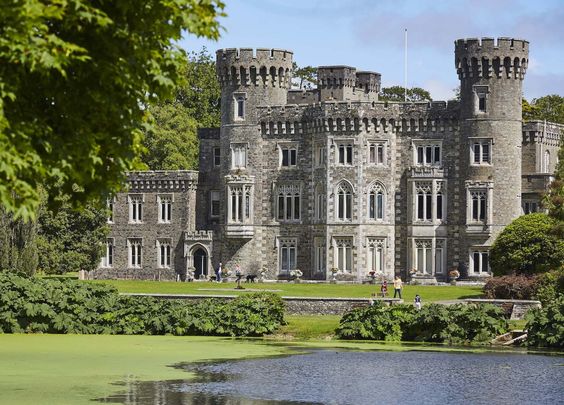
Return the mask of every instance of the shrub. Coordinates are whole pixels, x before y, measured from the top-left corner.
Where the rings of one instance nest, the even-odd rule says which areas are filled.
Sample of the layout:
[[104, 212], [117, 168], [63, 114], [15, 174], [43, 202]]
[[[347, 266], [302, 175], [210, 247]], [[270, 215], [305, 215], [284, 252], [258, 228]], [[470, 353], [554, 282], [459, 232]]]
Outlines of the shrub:
[[545, 273], [538, 277], [535, 286], [534, 298], [541, 301], [543, 305], [557, 299], [560, 296], [564, 295], [564, 269], [554, 271]]
[[109, 334], [147, 334], [256, 336], [274, 332], [283, 322], [284, 306], [280, 297], [271, 293], [258, 293], [246, 295], [229, 301], [207, 299], [197, 303], [188, 303], [176, 300], [159, 300], [148, 297], [120, 296], [115, 288], [106, 285], [67, 280], [28, 279], [11, 274], [0, 274], [0, 332], [9, 333], [33, 333], [37, 332], [52, 333]]
[[532, 299], [535, 292], [536, 284], [536, 278], [522, 275], [518, 276], [509, 276], [493, 277], [488, 280], [483, 288], [484, 293], [486, 298], [493, 299]]
[[526, 327], [528, 335], [526, 340], [528, 346], [547, 347], [564, 348], [564, 295], [559, 295], [555, 300], [544, 303], [542, 308], [532, 310], [528, 315], [528, 320]]

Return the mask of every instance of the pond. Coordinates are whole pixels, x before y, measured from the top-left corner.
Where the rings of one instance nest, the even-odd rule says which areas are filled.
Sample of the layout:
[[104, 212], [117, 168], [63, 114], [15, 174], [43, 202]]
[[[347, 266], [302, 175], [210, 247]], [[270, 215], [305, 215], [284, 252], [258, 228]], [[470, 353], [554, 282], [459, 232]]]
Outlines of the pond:
[[191, 380], [184, 380], [123, 383], [125, 392], [98, 400], [107, 403], [144, 404], [212, 404], [216, 405], [239, 404], [263, 405], [272, 404], [479, 404], [564, 404], [564, 358], [559, 356], [535, 355], [519, 353], [461, 353], [408, 351], [400, 352], [328, 350], [324, 349], [282, 357], [189, 364], [177, 366], [196, 373], [197, 377]]

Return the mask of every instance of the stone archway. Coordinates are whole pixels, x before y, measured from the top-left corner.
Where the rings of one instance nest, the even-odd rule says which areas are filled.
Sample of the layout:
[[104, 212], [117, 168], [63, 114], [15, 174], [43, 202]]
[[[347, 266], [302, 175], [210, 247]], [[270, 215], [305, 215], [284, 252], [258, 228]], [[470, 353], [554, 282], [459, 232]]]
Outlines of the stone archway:
[[195, 269], [194, 277], [199, 280], [203, 276], [208, 276], [208, 259], [209, 261], [208, 255], [205, 249], [201, 247], [197, 247], [193, 252], [193, 265]]

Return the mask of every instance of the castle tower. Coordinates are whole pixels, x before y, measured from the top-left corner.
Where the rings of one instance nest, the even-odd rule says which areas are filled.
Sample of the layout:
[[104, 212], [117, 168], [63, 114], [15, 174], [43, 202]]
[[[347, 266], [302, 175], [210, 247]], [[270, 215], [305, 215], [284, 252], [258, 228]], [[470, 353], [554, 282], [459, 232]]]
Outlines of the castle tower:
[[262, 106], [286, 105], [287, 101], [287, 93], [291, 84], [292, 52], [278, 49], [240, 49], [219, 49], [216, 54], [216, 68], [221, 88], [220, 173], [223, 188], [219, 191], [221, 204], [219, 224], [223, 232], [220, 253], [224, 258], [231, 258], [231, 262], [225, 263], [227, 267], [232, 268], [234, 263], [239, 264], [248, 271], [257, 271], [262, 267], [261, 256], [256, 254], [261, 250], [261, 228], [263, 209], [263, 190], [262, 185], [264, 161], [263, 143], [258, 124], [257, 107]]
[[460, 83], [461, 109], [460, 122], [461, 139], [460, 160], [461, 183], [460, 190], [466, 209], [465, 222], [463, 211], [460, 223], [465, 224], [466, 247], [462, 246], [461, 256], [465, 257], [464, 250], [469, 249], [469, 274], [484, 268], [480, 263], [488, 259], [486, 247], [490, 246], [499, 232], [521, 213], [521, 198], [522, 84], [527, 66], [529, 45], [527, 41], [500, 37], [497, 42], [490, 38], [477, 39], [460, 39], [455, 42], [455, 61]]

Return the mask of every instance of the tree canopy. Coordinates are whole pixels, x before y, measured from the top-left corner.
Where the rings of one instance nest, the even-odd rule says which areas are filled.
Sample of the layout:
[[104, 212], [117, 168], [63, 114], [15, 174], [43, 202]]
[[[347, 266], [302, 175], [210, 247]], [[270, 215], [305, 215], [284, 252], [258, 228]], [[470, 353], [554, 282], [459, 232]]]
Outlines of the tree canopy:
[[560, 267], [564, 262], [564, 240], [556, 235], [553, 230], [557, 221], [543, 213], [535, 213], [522, 216], [516, 219], [501, 232], [496, 239], [490, 251], [490, 264], [494, 275], [503, 275], [513, 273], [531, 275]]
[[293, 62], [292, 72], [293, 74], [293, 84], [299, 89], [310, 89], [317, 84], [317, 68], [310, 66], [299, 67], [296, 62]]
[[210, 54], [204, 49], [197, 53], [191, 53], [187, 61], [182, 67], [182, 80], [176, 90], [172, 99], [163, 101], [149, 106], [150, 124], [146, 126], [143, 144], [145, 150], [142, 155], [142, 160], [150, 170], [159, 170], [198, 169], [198, 149], [197, 129], [204, 127], [218, 127], [220, 123], [220, 89], [215, 70], [215, 62]]
[[71, 195], [71, 204], [77, 205], [118, 190], [123, 183], [125, 171], [136, 167], [141, 146], [142, 127], [147, 120], [146, 106], [172, 93], [181, 73], [180, 68], [186, 55], [173, 43], [181, 39], [183, 29], [198, 36], [218, 38], [221, 28], [216, 18], [223, 15], [224, 3], [220, 0], [140, 0], [105, 2], [92, 2], [84, 0], [29, 0], [21, 2], [12, 1], [0, 7], [0, 204], [17, 218], [34, 219], [40, 203], [39, 184], [49, 188], [49, 201], [52, 205], [62, 195]]
[[[389, 101], [404, 102], [404, 94], [405, 88], [401, 86], [391, 86], [382, 88], [379, 95], [379, 99], [383, 101]], [[416, 102], [421, 101], [432, 101], [431, 95], [428, 91], [418, 87], [407, 88], [407, 93], [408, 101]]]
[[530, 103], [523, 99], [523, 118], [525, 121], [534, 120], [545, 120], [557, 123], [564, 124], [564, 97], [553, 94], [534, 99]]

